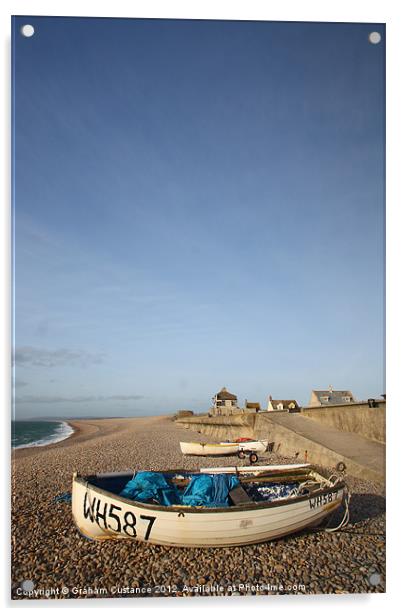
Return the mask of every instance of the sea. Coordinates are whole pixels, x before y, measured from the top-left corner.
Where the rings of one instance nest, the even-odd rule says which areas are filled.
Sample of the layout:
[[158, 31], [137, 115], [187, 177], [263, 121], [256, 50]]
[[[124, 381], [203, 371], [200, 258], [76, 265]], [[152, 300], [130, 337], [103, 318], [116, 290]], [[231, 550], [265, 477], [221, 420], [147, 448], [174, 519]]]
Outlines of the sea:
[[43, 446], [58, 442], [63, 440], [70, 436], [74, 431], [72, 427], [67, 423], [63, 421], [53, 420], [36, 420], [32, 421], [24, 420], [12, 421], [12, 448], [36, 447]]

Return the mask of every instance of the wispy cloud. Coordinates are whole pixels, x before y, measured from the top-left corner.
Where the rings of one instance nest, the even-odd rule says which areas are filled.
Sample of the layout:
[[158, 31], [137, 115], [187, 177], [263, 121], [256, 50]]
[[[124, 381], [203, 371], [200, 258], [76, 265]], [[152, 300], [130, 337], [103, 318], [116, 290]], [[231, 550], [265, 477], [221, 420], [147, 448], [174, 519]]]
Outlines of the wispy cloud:
[[85, 351], [62, 348], [51, 350], [27, 346], [25, 347], [17, 347], [14, 352], [13, 361], [16, 365], [23, 366], [52, 367], [70, 365], [79, 365], [84, 367], [90, 364], [99, 364], [103, 362], [104, 354], [100, 353], [89, 353]]
[[18, 397], [14, 400], [18, 403], [42, 404], [53, 403], [51, 404], [64, 403], [84, 403], [93, 402], [116, 401], [130, 401], [143, 399], [145, 396], [132, 394], [134, 395], [122, 395], [100, 396], [76, 396], [72, 397], [54, 396], [36, 396], [33, 395]]

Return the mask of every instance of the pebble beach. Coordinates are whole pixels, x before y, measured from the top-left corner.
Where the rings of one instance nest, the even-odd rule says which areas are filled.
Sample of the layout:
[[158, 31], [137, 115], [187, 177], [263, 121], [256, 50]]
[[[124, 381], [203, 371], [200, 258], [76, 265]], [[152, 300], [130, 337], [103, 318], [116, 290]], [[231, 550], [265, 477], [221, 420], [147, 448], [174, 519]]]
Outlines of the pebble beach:
[[[239, 465], [238, 457], [208, 458], [182, 456], [179, 446], [179, 440], [209, 440], [199, 434], [182, 428], [168, 416], [125, 419], [68, 420], [76, 432], [67, 439], [52, 445], [14, 450], [12, 461], [12, 599], [132, 598], [163, 596], [197, 596], [345, 593], [376, 593], [385, 591], [385, 494], [382, 485], [346, 476], [351, 495], [349, 524], [339, 532], [328, 533], [322, 529], [305, 531], [275, 541], [241, 547], [221, 548], [177, 548], [123, 540], [98, 542], [86, 540], [78, 531], [71, 516], [71, 503], [56, 498], [70, 491], [73, 471], [85, 475], [107, 471], [137, 470], [196, 469], [200, 467]], [[258, 464], [287, 463], [297, 461], [266, 452]], [[331, 520], [331, 526], [336, 526], [343, 514], [338, 511]]]

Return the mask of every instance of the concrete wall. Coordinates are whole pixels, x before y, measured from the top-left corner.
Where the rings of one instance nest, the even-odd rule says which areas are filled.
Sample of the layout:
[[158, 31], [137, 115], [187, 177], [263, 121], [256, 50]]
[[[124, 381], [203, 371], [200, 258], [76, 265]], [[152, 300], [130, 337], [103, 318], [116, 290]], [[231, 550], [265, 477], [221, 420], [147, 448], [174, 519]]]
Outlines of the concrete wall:
[[364, 437], [384, 444], [386, 439], [385, 432], [385, 415], [386, 403], [379, 400], [377, 408], [369, 408], [368, 403], [356, 403], [337, 405], [328, 405], [324, 407], [316, 408], [311, 408], [305, 407], [301, 409], [301, 414], [320, 423], [334, 428], [341, 431], [356, 433]]
[[[224, 417], [196, 417], [179, 419], [175, 421], [182, 426], [208, 436], [217, 441], [222, 440], [234, 440], [241, 437], [246, 437], [258, 439], [266, 439], [269, 435], [270, 445], [270, 450], [286, 456], [294, 457], [296, 453], [299, 453], [300, 458], [304, 458], [305, 451], [310, 452], [316, 444], [296, 433], [276, 423], [269, 418], [267, 414], [262, 415], [253, 414], [255, 415]], [[320, 455], [325, 448], [317, 445]], [[341, 459], [337, 457], [337, 462]]]
[[205, 417], [196, 417], [179, 419], [176, 421], [180, 426], [191, 429], [211, 437], [215, 440], [221, 440], [234, 439], [242, 437], [246, 437], [253, 438], [254, 434], [254, 424], [256, 415], [247, 414], [238, 414], [240, 415]]
[[[241, 437], [247, 437], [259, 439], [269, 438], [269, 449], [277, 454], [292, 458], [296, 457], [301, 462], [307, 461], [321, 466], [330, 468], [335, 467], [338, 462], [346, 463], [348, 473], [355, 476], [373, 480], [383, 483], [384, 479], [383, 473], [364, 466], [350, 459], [283, 426], [275, 422], [276, 411], [267, 413], [247, 415], [240, 415], [228, 417], [199, 417], [185, 418], [175, 421], [181, 426], [208, 436], [214, 441], [227, 440], [234, 440]], [[369, 409], [374, 411], [380, 409]]]
[[[222, 416], [226, 417], [234, 415], [249, 414], [255, 414], [257, 410], [253, 409], [246, 409], [248, 408], [234, 406], [230, 407], [226, 407], [222, 407], [214, 408], [214, 407], [209, 410], [210, 414], [215, 417], [222, 417]], [[264, 412], [263, 410], [258, 412]]]
[[383, 475], [358, 463], [353, 460], [303, 436], [271, 420], [265, 416], [261, 416], [256, 423], [254, 431], [255, 438], [260, 439], [265, 438], [269, 435], [271, 450], [280, 455], [293, 458], [295, 457], [301, 462], [308, 462], [329, 468], [335, 468], [338, 462], [345, 462], [348, 474], [381, 482], [383, 481]]

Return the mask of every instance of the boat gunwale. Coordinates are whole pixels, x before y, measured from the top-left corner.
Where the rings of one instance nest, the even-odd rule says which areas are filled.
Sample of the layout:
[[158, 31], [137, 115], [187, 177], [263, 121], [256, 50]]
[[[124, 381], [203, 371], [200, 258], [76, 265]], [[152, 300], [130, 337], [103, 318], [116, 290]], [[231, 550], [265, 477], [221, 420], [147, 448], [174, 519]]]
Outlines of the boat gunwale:
[[180, 445], [183, 444], [195, 445], [208, 446], [220, 446], [218, 447], [227, 446], [233, 446], [238, 444], [239, 443], [231, 442], [223, 442], [213, 443], [207, 442], [205, 443], [193, 441], [194, 442], [180, 441]]
[[[86, 488], [97, 492], [109, 498], [112, 497], [126, 504], [148, 510], [164, 511], [175, 513], [194, 513], [198, 514], [221, 513], [252, 511], [300, 503], [308, 500], [313, 496], [324, 495], [335, 490], [344, 490], [346, 484], [344, 480], [331, 486], [314, 491], [304, 495], [279, 499], [270, 502], [264, 501], [240, 504], [227, 507], [222, 507], [216, 508], [210, 507], [172, 506], [165, 506], [154, 503], [145, 503], [129, 499], [94, 485], [90, 481], [91, 478], [95, 478], [97, 475], [83, 476], [76, 475], [72, 481], [82, 485]], [[158, 471], [161, 472], [173, 472], [171, 471]]]
[[237, 442], [239, 441], [222, 441], [221, 444], [241, 445], [248, 445], [256, 443], [269, 443], [269, 439], [254, 439], [250, 440]]

